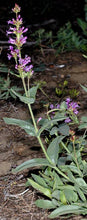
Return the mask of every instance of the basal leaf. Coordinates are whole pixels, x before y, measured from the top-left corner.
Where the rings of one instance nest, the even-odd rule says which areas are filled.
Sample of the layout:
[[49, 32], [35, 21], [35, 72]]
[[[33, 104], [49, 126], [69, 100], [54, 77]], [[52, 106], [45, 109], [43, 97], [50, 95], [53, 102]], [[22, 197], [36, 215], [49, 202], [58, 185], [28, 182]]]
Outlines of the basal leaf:
[[42, 158], [37, 158], [29, 160], [28, 160], [24, 162], [20, 165], [16, 167], [16, 168], [11, 171], [14, 173], [16, 173], [28, 168], [39, 166], [47, 166], [51, 167], [51, 166], [46, 159]]
[[66, 197], [63, 191], [60, 191], [60, 200], [62, 204], [66, 205], [67, 203]]
[[69, 214], [73, 214], [73, 213], [75, 214], [79, 214], [81, 210], [81, 208], [77, 205], [63, 205], [53, 211], [48, 217], [52, 219], [53, 218], [55, 218], [61, 215]]
[[54, 181], [53, 190], [58, 189], [59, 189], [58, 186], [63, 186], [63, 183], [61, 179], [58, 174], [54, 171], [53, 170], [54, 177]]
[[35, 203], [37, 207], [45, 209], [53, 209], [57, 206], [55, 205], [54, 205], [52, 201], [48, 200], [38, 199], [38, 201], [37, 199]]
[[45, 187], [47, 187], [47, 185], [44, 179], [45, 178], [43, 178], [38, 175], [34, 174], [32, 174], [32, 176], [35, 181], [36, 182], [41, 185]]
[[65, 195], [67, 201], [71, 203], [72, 202], [76, 202], [78, 198], [78, 197], [77, 193], [72, 190], [68, 189], [64, 189], [64, 191], [63, 191]]
[[80, 178], [76, 178], [76, 182], [81, 186], [86, 186], [87, 188], [87, 185], [85, 181], [83, 180], [85, 179]]
[[84, 194], [80, 188], [75, 184], [75, 188], [78, 194], [81, 199], [81, 200], [85, 202], [86, 200], [86, 198]]
[[29, 177], [28, 180], [32, 187], [44, 194], [46, 196], [50, 198], [52, 198], [51, 191], [49, 188], [46, 188], [40, 185], [31, 179]]
[[60, 190], [56, 190], [58, 189], [54, 190], [52, 194], [52, 198], [54, 198], [58, 200], [60, 199]]

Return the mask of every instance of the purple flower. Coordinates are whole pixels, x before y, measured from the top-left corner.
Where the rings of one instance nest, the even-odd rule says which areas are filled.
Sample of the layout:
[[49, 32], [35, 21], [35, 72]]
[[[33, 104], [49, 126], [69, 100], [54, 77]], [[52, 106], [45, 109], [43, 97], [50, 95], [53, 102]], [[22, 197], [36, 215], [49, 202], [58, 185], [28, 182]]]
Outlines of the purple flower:
[[71, 99], [69, 98], [66, 99], [67, 110], [68, 110], [74, 113], [74, 114], [78, 114], [78, 110], [76, 109], [80, 106], [75, 102], [71, 102]]
[[50, 107], [50, 109], [59, 109], [60, 107], [60, 105], [58, 104], [55, 105], [51, 104]]
[[28, 56], [26, 54], [24, 60], [23, 58], [19, 58], [19, 64], [23, 65], [21, 66], [26, 66], [27, 64], [31, 62], [31, 58]]
[[[67, 118], [65, 120], [66, 123], [72, 122], [73, 118], [72, 120], [74, 114], [77, 115], [78, 114], [78, 110], [76, 109], [80, 106], [75, 102], [74, 102], [69, 98], [67, 98], [65, 102], [66, 104], [66, 110], [65, 115]], [[60, 109], [60, 105], [59, 104], [53, 105], [52, 103], [50, 106], [50, 109], [53, 109], [51, 110], [56, 109], [54, 108], [59, 109]], [[52, 111], [52, 114], [56, 114], [54, 113], [56, 112]]]
[[56, 107], [58, 110], [60, 107], [60, 105], [58, 103]]
[[23, 21], [20, 14], [18, 14], [20, 11], [21, 9], [16, 3], [15, 6], [12, 10], [15, 14], [16, 12], [16, 19], [12, 18], [14, 19], [8, 21], [8, 24], [12, 25], [10, 26], [8, 31], [7, 32], [7, 37], [9, 34], [9, 41], [8, 41], [11, 45], [9, 47], [9, 53], [7, 55], [9, 60], [13, 57], [15, 59], [16, 63], [15, 67], [18, 71], [20, 75], [21, 74], [23, 70], [23, 74], [29, 72], [29, 76], [31, 76], [33, 73], [33, 69], [32, 71], [33, 66], [31, 65], [29, 65], [31, 61], [31, 58], [30, 57], [26, 55], [25, 58], [22, 58], [21, 55], [21, 49], [22, 45], [26, 43], [27, 37], [27, 36], [22, 35], [27, 32], [28, 28], [26, 28], [23, 26], [22, 25]]
[[12, 55], [8, 53], [7, 56], [9, 61], [10, 59], [11, 61]]
[[72, 99], [68, 98], [66, 99], [66, 103], [68, 103], [69, 104], [71, 100]]
[[15, 23], [15, 19], [11, 19], [13, 20], [10, 20], [6, 23], [14, 25]]
[[26, 43], [27, 37], [28, 36], [23, 37], [23, 35], [21, 35], [19, 41], [16, 42], [19, 43], [20, 47], [21, 46]]
[[13, 44], [13, 46], [16, 42], [16, 40], [10, 37], [8, 43]]
[[30, 66], [25, 66], [24, 70], [25, 72], [29, 72], [33, 67], [33, 65], [28, 65]]
[[69, 117], [65, 119], [66, 124], [67, 123], [71, 122], [71, 119]]
[[54, 109], [54, 105], [52, 103], [50, 106], [50, 109]]

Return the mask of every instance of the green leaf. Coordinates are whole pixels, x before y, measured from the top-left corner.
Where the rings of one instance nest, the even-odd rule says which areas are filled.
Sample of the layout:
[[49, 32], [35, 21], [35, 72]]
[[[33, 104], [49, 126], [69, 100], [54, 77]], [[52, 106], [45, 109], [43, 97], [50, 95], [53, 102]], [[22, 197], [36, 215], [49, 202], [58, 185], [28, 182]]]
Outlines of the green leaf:
[[80, 129], [86, 129], [87, 127], [87, 123], [83, 123], [79, 126], [77, 127]]
[[52, 198], [54, 198], [58, 200], [60, 199], [60, 190], [54, 190], [52, 194]]
[[12, 88], [11, 91], [18, 97], [19, 97], [20, 100], [26, 104], [33, 104], [35, 102], [35, 98], [37, 90], [39, 85], [35, 86], [33, 86], [33, 87], [29, 89], [29, 95], [28, 93], [29, 97], [25, 96], [27, 95], [23, 96], [18, 93], [16, 93]]
[[72, 202], [76, 202], [78, 200], [78, 196], [77, 193], [72, 190], [68, 189], [64, 189], [64, 193], [67, 201], [71, 203]]
[[47, 185], [44, 179], [45, 178], [43, 178], [38, 175], [34, 174], [32, 174], [32, 176], [35, 181], [36, 182], [41, 185], [45, 187], [47, 187]]
[[70, 214], [77, 214], [81, 213], [81, 207], [77, 205], [63, 205], [53, 211], [48, 217], [52, 219], [53, 218], [55, 218], [61, 215]]
[[80, 185], [78, 186], [87, 186], [86, 181], [85, 183], [84, 179], [80, 178], [76, 178], [76, 182]]
[[78, 185], [75, 185], [75, 188], [78, 194], [81, 199], [81, 200], [85, 202], [86, 200], [86, 198], [84, 194], [81, 189], [80, 189]]
[[66, 197], [63, 191], [60, 191], [60, 199], [61, 203], [66, 205], [67, 203]]
[[17, 93], [12, 89], [11, 90], [20, 100], [26, 104], [33, 104], [35, 100], [34, 98], [30, 97], [23, 96]]
[[50, 135], [55, 135], [58, 131], [58, 127], [54, 126], [54, 128], [53, 126], [50, 132]]
[[70, 170], [74, 172], [75, 173], [79, 174], [79, 170], [76, 166], [71, 164], [72, 165], [66, 165], [62, 166], [61, 164], [61, 168], [66, 171], [69, 169]]
[[50, 198], [52, 198], [51, 191], [50, 189], [43, 187], [31, 179], [29, 177], [28, 180], [32, 187], [44, 194], [46, 196]]
[[81, 86], [86, 93], [87, 91], [87, 87], [84, 87], [82, 84]]
[[65, 110], [66, 110], [67, 106], [65, 101], [63, 101], [60, 106], [60, 109]]
[[36, 97], [37, 90], [39, 86], [39, 84], [36, 86], [34, 86], [31, 88], [29, 90], [30, 97], [34, 99], [35, 101], [35, 95]]
[[39, 166], [47, 166], [51, 167], [51, 166], [46, 159], [42, 158], [37, 158], [29, 160], [28, 160], [24, 162], [20, 165], [16, 167], [16, 168], [11, 171], [14, 173], [16, 173], [28, 168]]
[[86, 116], [82, 116], [81, 119], [81, 123], [78, 128], [81, 129], [87, 128], [87, 117]]
[[38, 199], [38, 201], [37, 199], [35, 203], [37, 207], [45, 209], [53, 209], [57, 206], [55, 205], [54, 205], [52, 201], [48, 200]]
[[67, 170], [67, 173], [70, 180], [74, 183], [75, 183], [75, 178], [71, 171], [69, 170]]
[[27, 133], [32, 136], [36, 136], [35, 130], [33, 125], [29, 122], [23, 120], [12, 118], [5, 118], [4, 116], [3, 120], [4, 118], [5, 123], [13, 125], [16, 125], [20, 127], [26, 131], [26, 133]]
[[53, 140], [50, 144], [47, 150], [47, 153], [52, 162], [53, 162], [56, 166], [58, 157], [59, 151], [59, 141], [58, 143], [59, 139], [58, 141], [59, 138], [57, 137], [54, 139]]
[[63, 125], [59, 125], [58, 131], [63, 135], [67, 136], [68, 134], [69, 136], [69, 131], [70, 129], [68, 125], [66, 124], [61, 124]]
[[63, 183], [61, 179], [58, 174], [54, 171], [53, 170], [54, 180], [53, 190], [58, 189], [58, 186], [63, 186]]
[[50, 120], [46, 120], [46, 121], [42, 127], [40, 128], [38, 133], [36, 134], [39, 135], [45, 130], [49, 128], [53, 127], [53, 125], [55, 125], [58, 121], [62, 121], [66, 119], [66, 117], [61, 115], [60, 113], [59, 117], [56, 118], [55, 116], [54, 119]]
[[87, 122], [87, 116], [82, 116], [81, 119], [82, 122]]
[[83, 174], [87, 176], [87, 163], [84, 164]]

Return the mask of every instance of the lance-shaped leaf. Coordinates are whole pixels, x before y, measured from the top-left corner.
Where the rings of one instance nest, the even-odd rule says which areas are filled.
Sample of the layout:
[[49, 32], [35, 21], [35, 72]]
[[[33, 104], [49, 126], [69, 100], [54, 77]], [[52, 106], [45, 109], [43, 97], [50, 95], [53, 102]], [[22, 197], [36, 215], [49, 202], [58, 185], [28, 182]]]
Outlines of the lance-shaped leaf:
[[29, 177], [28, 180], [32, 187], [44, 194], [46, 196], [50, 198], [52, 198], [51, 191], [49, 188], [46, 188], [40, 185], [31, 179]]
[[87, 91], [87, 87], [85, 87], [82, 85], [80, 85], [83, 89], [86, 93]]
[[37, 86], [33, 86], [33, 87], [29, 89], [29, 95], [28, 93], [29, 97], [20, 95], [21, 94], [17, 93], [12, 89], [11, 90], [20, 100], [26, 104], [33, 104], [35, 102], [35, 98], [38, 87], [38, 84]]
[[33, 158], [35, 159], [28, 160], [24, 162], [18, 166], [14, 169], [11, 171], [14, 173], [16, 173], [28, 168], [35, 167], [39, 166], [39, 167], [43, 166], [47, 166], [52, 167], [46, 159], [42, 158]]
[[35, 100], [33, 99], [35, 98], [23, 96], [18, 93], [16, 93], [12, 88], [11, 90], [20, 100], [21, 101], [25, 103], [26, 104], [33, 104]]
[[61, 205], [61, 206], [53, 211], [48, 217], [52, 219], [53, 218], [55, 218], [61, 215], [70, 214], [74, 214], [72, 213], [77, 214], [82, 213], [80, 212], [84, 210], [82, 209], [81, 211], [81, 207], [78, 205]]
[[62, 135], [61, 137], [57, 137], [54, 139], [53, 140], [49, 145], [48, 150], [47, 148], [47, 153], [52, 162], [56, 165], [57, 163], [59, 151], [59, 144], [64, 137]]
[[38, 201], [37, 199], [35, 203], [37, 207], [45, 209], [53, 209], [57, 206], [53, 203], [53, 201], [48, 200], [38, 199]]
[[4, 116], [3, 120], [4, 118], [5, 123], [13, 125], [16, 125], [20, 127], [26, 131], [26, 133], [27, 133], [32, 136], [36, 136], [35, 130], [34, 127], [30, 122], [18, 119], [12, 118], [5, 118]]
[[78, 185], [75, 185], [75, 189], [76, 189], [78, 194], [81, 199], [81, 200], [85, 202], [86, 200], [86, 198], [84, 194], [81, 189], [80, 189]]
[[40, 177], [40, 176], [35, 174], [31, 174], [33, 178], [35, 181], [36, 182], [44, 187], [48, 187], [47, 186], [45, 179], [45, 178]]

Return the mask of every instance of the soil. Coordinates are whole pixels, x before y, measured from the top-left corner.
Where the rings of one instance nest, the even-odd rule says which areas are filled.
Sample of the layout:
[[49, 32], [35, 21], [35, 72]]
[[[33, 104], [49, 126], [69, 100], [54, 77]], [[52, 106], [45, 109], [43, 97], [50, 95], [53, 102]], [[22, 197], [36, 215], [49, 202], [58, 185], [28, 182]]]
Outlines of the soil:
[[[27, 109], [27, 106], [18, 100], [13, 100], [12, 98], [8, 100], [1, 100], [0, 103], [0, 196], [0, 219], [3, 220], [48, 220], [48, 210], [43, 210], [36, 207], [34, 203], [37, 198], [41, 198], [41, 195], [35, 191], [32, 187], [26, 189], [25, 185], [27, 177], [32, 170], [25, 170], [17, 174], [16, 175], [12, 174], [12, 169], [23, 162], [32, 158], [40, 157], [44, 157], [42, 152], [36, 139], [27, 135], [21, 128], [12, 125], [8, 125], [3, 121], [3, 117], [9, 117], [27, 120], [30, 116]], [[61, 54], [56, 57], [54, 51], [50, 50], [44, 51], [44, 57], [39, 54], [36, 57], [32, 57], [33, 62], [36, 67], [42, 63], [44, 64], [44, 71], [35, 72], [32, 78], [31, 82], [32, 86], [34, 82], [39, 80], [46, 81], [46, 85], [44, 85], [43, 89], [49, 97], [45, 96], [42, 91], [38, 90], [35, 104], [32, 107], [35, 114], [38, 119], [39, 116], [43, 117], [46, 110], [45, 104], [50, 102], [51, 103], [57, 103], [69, 96], [68, 93], [64, 96], [62, 98], [57, 96], [55, 92], [55, 88], [58, 87], [59, 83], [63, 83], [66, 79], [68, 82], [68, 91], [73, 88], [80, 92], [77, 97], [73, 97], [80, 105], [78, 118], [80, 119], [82, 115], [87, 116], [87, 94], [83, 90], [80, 85], [81, 84], [87, 87], [87, 61], [80, 52], [72, 52]], [[64, 219], [77, 220], [87, 219], [87, 216], [72, 216], [67, 219], [65, 215]], [[63, 218], [58, 218], [55, 220], [60, 220]], [[14, 78], [14, 85], [16, 81]]]

